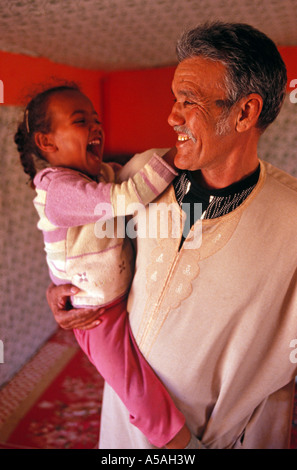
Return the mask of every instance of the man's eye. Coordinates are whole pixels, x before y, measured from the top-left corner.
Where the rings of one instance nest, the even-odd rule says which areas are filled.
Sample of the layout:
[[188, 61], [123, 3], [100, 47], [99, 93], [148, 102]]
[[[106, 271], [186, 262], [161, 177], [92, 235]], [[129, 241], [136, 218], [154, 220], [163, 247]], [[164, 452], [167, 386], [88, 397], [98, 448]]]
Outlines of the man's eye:
[[85, 122], [85, 119], [78, 119], [80, 120], [76, 120], [75, 119], [74, 124], [85, 124], [86, 120]]
[[196, 104], [187, 100], [184, 101], [184, 106], [190, 106]]

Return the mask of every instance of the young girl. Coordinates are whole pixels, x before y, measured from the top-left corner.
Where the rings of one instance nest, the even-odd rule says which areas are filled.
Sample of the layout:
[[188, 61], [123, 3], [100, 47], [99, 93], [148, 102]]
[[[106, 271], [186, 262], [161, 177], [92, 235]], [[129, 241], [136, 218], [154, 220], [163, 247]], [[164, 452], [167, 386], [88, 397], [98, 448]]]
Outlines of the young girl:
[[[171, 165], [172, 156], [170, 151], [162, 158], [155, 153], [146, 164], [127, 181], [120, 182], [118, 178], [119, 165], [102, 163], [104, 140], [103, 129], [91, 102], [76, 86], [61, 86], [46, 90], [32, 99], [25, 110], [23, 122], [19, 124], [15, 139], [23, 166], [37, 192], [34, 203], [40, 218], [38, 228], [43, 231], [47, 261], [52, 281], [56, 284], [69, 283], [76, 285], [82, 290], [72, 298], [73, 306], [80, 307], [87, 306], [104, 307], [100, 325], [89, 331], [74, 330], [77, 340], [104, 379], [112, 386], [128, 409], [131, 422], [143, 432], [151, 443], [157, 447], [184, 448], [190, 440], [190, 434], [183, 415], [175, 406], [169, 394], [140, 353], [130, 330], [126, 305], [127, 294], [133, 275], [134, 256], [131, 243], [127, 237], [117, 236], [117, 225], [112, 237], [95, 235], [96, 224], [112, 219], [117, 224], [122, 216], [128, 215], [132, 202], [147, 204], [158, 196], [177, 175]], [[47, 163], [47, 167], [37, 172], [38, 162]], [[124, 198], [124, 204], [118, 204], [117, 196]]]

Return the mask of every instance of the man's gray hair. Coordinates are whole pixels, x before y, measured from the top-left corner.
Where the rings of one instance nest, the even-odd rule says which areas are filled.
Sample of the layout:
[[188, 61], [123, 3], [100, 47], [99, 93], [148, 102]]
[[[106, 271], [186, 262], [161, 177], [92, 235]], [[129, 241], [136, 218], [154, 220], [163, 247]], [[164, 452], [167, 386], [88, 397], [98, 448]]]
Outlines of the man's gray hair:
[[263, 99], [263, 107], [256, 126], [263, 131], [269, 124], [273, 122], [279, 113], [285, 97], [287, 78], [286, 67], [274, 42], [263, 33], [249, 25], [241, 23], [231, 23], [215, 22], [201, 25], [184, 33], [178, 41], [176, 50], [179, 62], [188, 58], [200, 56], [223, 63], [226, 67], [225, 85], [229, 104], [229, 108], [242, 97], [252, 93], [258, 93]]

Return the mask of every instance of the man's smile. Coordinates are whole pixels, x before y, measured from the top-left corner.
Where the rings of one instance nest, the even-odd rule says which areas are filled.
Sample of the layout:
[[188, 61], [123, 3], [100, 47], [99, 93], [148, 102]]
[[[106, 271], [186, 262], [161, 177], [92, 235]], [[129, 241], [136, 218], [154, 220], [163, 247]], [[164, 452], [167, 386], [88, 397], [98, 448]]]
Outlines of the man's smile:
[[182, 126], [174, 126], [174, 129], [177, 134], [177, 140], [180, 142], [185, 142], [191, 139], [195, 144], [197, 141], [197, 140], [189, 129]]

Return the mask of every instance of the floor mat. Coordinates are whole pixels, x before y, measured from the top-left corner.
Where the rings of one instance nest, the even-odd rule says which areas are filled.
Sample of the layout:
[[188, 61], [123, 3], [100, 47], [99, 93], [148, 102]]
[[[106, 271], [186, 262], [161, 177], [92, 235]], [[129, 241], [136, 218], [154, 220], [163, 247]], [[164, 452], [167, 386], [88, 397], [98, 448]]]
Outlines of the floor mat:
[[0, 391], [0, 400], [3, 405], [0, 410], [0, 448], [39, 449], [92, 449], [98, 445], [101, 405], [103, 386], [103, 380], [76, 343], [72, 333], [59, 330], [11, 382]]

